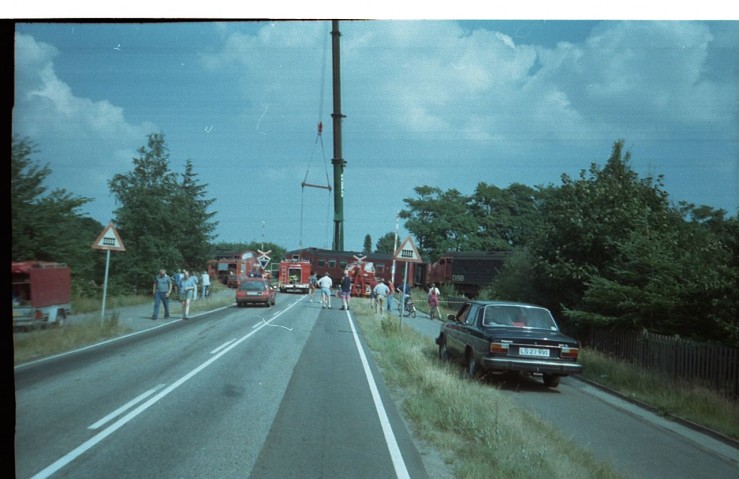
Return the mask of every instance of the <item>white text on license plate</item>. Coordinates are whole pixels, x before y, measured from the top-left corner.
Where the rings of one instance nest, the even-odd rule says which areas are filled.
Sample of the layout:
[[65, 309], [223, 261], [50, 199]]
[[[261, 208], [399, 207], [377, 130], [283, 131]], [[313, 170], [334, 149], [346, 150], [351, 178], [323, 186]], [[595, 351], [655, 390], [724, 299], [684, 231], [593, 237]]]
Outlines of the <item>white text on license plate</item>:
[[549, 350], [540, 348], [531, 348], [523, 347], [519, 349], [519, 354], [523, 356], [530, 356], [549, 357]]

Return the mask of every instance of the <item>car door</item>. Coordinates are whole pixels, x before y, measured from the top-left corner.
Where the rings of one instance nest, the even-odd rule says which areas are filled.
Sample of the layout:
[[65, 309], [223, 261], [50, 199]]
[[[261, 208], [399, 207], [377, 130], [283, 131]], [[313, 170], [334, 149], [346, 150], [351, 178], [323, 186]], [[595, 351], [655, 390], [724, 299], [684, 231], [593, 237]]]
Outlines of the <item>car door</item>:
[[458, 356], [463, 352], [465, 347], [463, 328], [464, 321], [468, 314], [471, 304], [469, 303], [464, 303], [460, 308], [455, 316], [455, 321], [448, 321], [444, 326], [446, 334], [446, 342], [449, 355]]
[[481, 336], [481, 332], [478, 325], [479, 317], [483, 310], [476, 304], [472, 303], [467, 311], [467, 315], [462, 319], [460, 333], [460, 343], [463, 343], [462, 352], [468, 345], [477, 351], [478, 349]]

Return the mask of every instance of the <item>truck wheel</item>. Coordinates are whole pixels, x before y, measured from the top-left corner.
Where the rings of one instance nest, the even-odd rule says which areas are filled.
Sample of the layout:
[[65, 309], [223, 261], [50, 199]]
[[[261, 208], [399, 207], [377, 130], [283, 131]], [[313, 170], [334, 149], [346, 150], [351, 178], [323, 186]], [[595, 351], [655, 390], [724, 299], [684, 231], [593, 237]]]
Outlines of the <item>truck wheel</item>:
[[56, 320], [53, 324], [54, 327], [59, 328], [64, 327], [66, 318], [66, 314], [63, 310], [59, 310], [56, 316]]

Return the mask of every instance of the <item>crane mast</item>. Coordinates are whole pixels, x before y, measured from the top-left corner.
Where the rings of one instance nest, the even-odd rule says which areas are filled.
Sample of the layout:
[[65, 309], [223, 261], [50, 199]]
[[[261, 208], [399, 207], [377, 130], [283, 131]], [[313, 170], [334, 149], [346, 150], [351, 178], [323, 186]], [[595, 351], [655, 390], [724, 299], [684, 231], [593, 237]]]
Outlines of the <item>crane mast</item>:
[[333, 123], [333, 156], [332, 160], [334, 180], [334, 231], [332, 249], [338, 251], [344, 251], [344, 235], [343, 226], [344, 221], [343, 202], [343, 173], [346, 163], [342, 156], [342, 144], [341, 127], [344, 116], [341, 112], [340, 54], [340, 43], [339, 20], [332, 20], [332, 54], [333, 76], [333, 111], [332, 115]]

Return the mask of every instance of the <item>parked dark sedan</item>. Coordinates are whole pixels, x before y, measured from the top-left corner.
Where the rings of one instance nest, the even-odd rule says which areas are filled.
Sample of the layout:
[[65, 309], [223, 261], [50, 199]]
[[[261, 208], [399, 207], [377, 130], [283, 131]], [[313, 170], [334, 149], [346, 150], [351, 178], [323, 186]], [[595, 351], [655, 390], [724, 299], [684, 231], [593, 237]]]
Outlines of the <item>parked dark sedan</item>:
[[451, 359], [461, 361], [466, 365], [468, 376], [473, 377], [482, 372], [504, 373], [511, 372], [541, 374], [545, 385], [552, 388], [559, 386], [560, 377], [580, 373], [583, 365], [578, 364], [579, 342], [561, 332], [549, 310], [539, 306], [522, 303], [498, 301], [468, 301], [463, 304], [456, 315], [449, 315], [448, 320], [441, 326], [440, 333], [436, 340], [439, 350], [439, 357], [443, 360]]
[[250, 304], [257, 304], [262, 303], [269, 307], [276, 304], [276, 291], [268, 279], [261, 278], [243, 278], [239, 285], [235, 297], [237, 306], [241, 307]]

